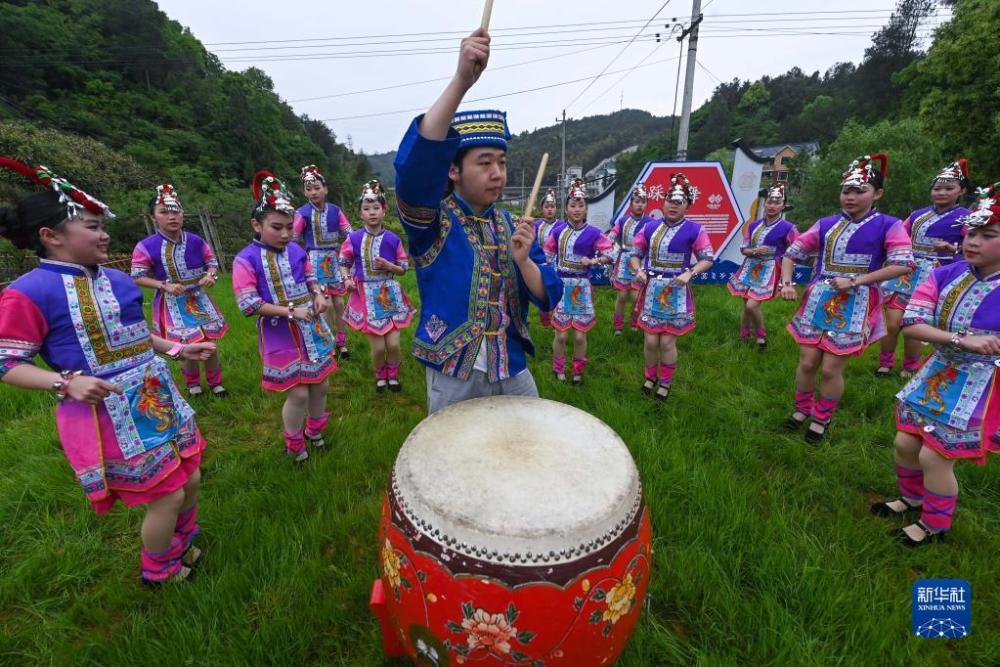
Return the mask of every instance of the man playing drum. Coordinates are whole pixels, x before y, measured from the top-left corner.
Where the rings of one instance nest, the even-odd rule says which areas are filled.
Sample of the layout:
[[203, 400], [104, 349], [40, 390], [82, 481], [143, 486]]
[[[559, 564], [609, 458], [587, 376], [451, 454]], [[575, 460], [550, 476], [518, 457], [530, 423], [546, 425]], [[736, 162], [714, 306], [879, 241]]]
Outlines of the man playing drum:
[[411, 124], [400, 145], [395, 161], [397, 203], [416, 271], [421, 304], [420, 323], [413, 341], [413, 355], [426, 366], [429, 414], [463, 399], [497, 395], [538, 396], [537, 388], [526, 363], [526, 353], [534, 354], [527, 318], [529, 300], [543, 311], [551, 311], [562, 297], [562, 283], [545, 260], [530, 219], [518, 220], [495, 205], [506, 184], [506, 153], [509, 134], [504, 111], [455, 111], [488, 64], [490, 36], [482, 27], [462, 41], [457, 72], [436, 102]]

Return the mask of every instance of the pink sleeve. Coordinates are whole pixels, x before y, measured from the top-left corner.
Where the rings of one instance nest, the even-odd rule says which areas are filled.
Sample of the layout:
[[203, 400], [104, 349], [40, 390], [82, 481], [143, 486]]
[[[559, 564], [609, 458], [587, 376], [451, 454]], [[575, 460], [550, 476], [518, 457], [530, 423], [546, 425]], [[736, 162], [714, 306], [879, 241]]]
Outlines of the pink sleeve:
[[912, 243], [909, 234], [906, 229], [903, 221], [896, 221], [890, 228], [885, 237], [885, 249], [890, 252], [901, 249], [912, 248]]
[[916, 263], [912, 251], [912, 244], [909, 234], [906, 232], [903, 221], [896, 221], [890, 228], [886, 234], [885, 241], [885, 247], [887, 254], [886, 261], [886, 265], [905, 266], [916, 268]]
[[793, 260], [804, 261], [817, 253], [820, 246], [820, 227], [818, 221], [805, 232], [799, 235], [785, 253]]
[[343, 211], [340, 211], [339, 228], [341, 232], [345, 235], [351, 233], [352, 229], [349, 221]]
[[408, 257], [402, 243], [397, 246], [396, 259], [398, 261], [407, 261]]
[[907, 217], [903, 222], [904, 229], [908, 236], [912, 236], [912, 222], [911, 217]]
[[307, 221], [297, 210], [293, 218], [293, 240], [298, 240], [303, 236]]
[[637, 255], [644, 257], [648, 251], [648, 241], [645, 234], [645, 227], [638, 232], [637, 232], [633, 239], [633, 247]]
[[307, 284], [311, 289], [317, 282], [318, 278], [314, 268], [307, 254], [304, 258], [304, 263], [305, 279]]
[[927, 324], [936, 327], [936, 308], [939, 295], [939, 290], [934, 271], [932, 271], [924, 281], [917, 286], [910, 298], [903, 316], [902, 327], [918, 324]]
[[40, 349], [48, 332], [48, 324], [40, 310], [30, 298], [13, 288], [6, 288], [0, 295], [0, 378], [17, 365], [30, 362]]
[[544, 242], [543, 247], [544, 252], [548, 255], [551, 254], [556, 254], [558, 249], [556, 237], [553, 234], [551, 230], [550, 231]]
[[620, 239], [622, 226], [620, 221], [617, 221], [611, 228], [607, 233], [607, 237], [613, 241], [617, 243]]
[[256, 274], [252, 266], [242, 258], [238, 257], [233, 261], [232, 272], [232, 285], [239, 309], [245, 315], [249, 316], [254, 314], [264, 302], [258, 291]]
[[714, 251], [711, 244], [710, 238], [704, 228], [701, 228], [697, 237], [692, 246], [692, 250], [698, 261], [714, 259]]
[[786, 237], [786, 243], [789, 245], [793, 244], [797, 239], [799, 237], [799, 233], [797, 229], [793, 226], [789, 231], [788, 235]]
[[354, 253], [353, 244], [349, 238], [342, 243], [339, 255], [339, 264], [345, 268], [349, 268], [353, 267], [355, 254]]
[[131, 260], [131, 276], [134, 278], [145, 277], [149, 275], [155, 263], [148, 253], [144, 245], [141, 243], [135, 246]]
[[206, 267], [214, 267], [218, 269], [219, 263], [210, 244], [206, 240], [203, 244], [203, 249], [202, 256]]
[[608, 237], [602, 234], [596, 238], [594, 246], [595, 248], [595, 255], [600, 255], [614, 260], [614, 244]]

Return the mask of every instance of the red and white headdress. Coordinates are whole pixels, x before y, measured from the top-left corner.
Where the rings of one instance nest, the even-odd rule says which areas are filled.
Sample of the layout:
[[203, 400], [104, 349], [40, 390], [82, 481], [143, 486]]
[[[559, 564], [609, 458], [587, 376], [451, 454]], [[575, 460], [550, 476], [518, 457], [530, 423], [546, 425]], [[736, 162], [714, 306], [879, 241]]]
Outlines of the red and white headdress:
[[115, 217], [107, 205], [74, 185], [67, 180], [57, 176], [49, 169], [43, 165], [39, 165], [33, 169], [20, 161], [4, 156], [0, 156], [0, 168], [4, 168], [21, 174], [33, 182], [43, 187], [59, 194], [61, 202], [67, 205], [67, 218], [74, 219], [82, 209], [109, 218]]
[[364, 184], [359, 203], [363, 203], [366, 201], [371, 201], [380, 203], [384, 209], [386, 206], [386, 198], [385, 191], [381, 183], [376, 179], [372, 179]]
[[569, 185], [568, 194], [568, 199], [587, 199], [587, 194], [583, 180], [579, 178], [575, 178]]
[[269, 171], [261, 170], [256, 173], [253, 180], [253, 194], [256, 205], [256, 212], [260, 212], [269, 207], [277, 211], [290, 215], [294, 214], [295, 210], [290, 196], [284, 183]]
[[964, 187], [968, 187], [968, 163], [966, 159], [961, 158], [956, 161], [951, 163], [939, 172], [932, 181], [932, 187], [939, 180], [956, 180]]
[[966, 226], [970, 228], [977, 228], [992, 224], [1000, 223], [1000, 205], [997, 204], [1000, 197], [1000, 181], [990, 186], [976, 189], [977, 203], [969, 214], [960, 218], [956, 221], [955, 226]]
[[544, 205], [548, 203], [557, 204], [558, 202], [557, 196], [555, 190], [552, 188], [548, 188], [546, 192], [541, 201], [541, 204]]
[[689, 205], [695, 201], [695, 192], [689, 180], [685, 174], [682, 173], [672, 174], [669, 181], [668, 188], [666, 197], [667, 201], [687, 202]]
[[165, 183], [156, 187], [156, 205], [161, 205], [166, 207], [168, 211], [184, 211], [178, 194], [171, 184]]
[[786, 199], [785, 184], [780, 182], [775, 182], [767, 189], [765, 198], [769, 200], [772, 199], [780, 199], [783, 203]]
[[630, 199], [633, 200], [639, 199], [646, 200], [648, 199], [648, 194], [645, 188], [643, 183], [638, 183], [632, 190], [630, 194]]
[[[852, 162], [842, 176], [841, 187], [860, 187], [866, 184], [871, 184], [877, 189], [883, 187], [887, 170], [888, 158], [883, 152], [869, 155], [860, 156]], [[879, 169], [877, 173], [872, 164], [876, 160], [879, 164]]]
[[315, 165], [308, 165], [303, 167], [300, 174], [303, 184], [318, 183], [322, 185], [326, 185], [326, 180], [320, 169]]

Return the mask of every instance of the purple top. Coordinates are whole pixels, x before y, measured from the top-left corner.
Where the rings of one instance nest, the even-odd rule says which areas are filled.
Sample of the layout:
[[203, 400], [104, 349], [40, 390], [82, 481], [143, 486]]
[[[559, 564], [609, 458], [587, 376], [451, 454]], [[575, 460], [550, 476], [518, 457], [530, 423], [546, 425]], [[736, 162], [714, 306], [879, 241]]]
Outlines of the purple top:
[[[15, 314], [21, 326], [26, 326], [35, 334], [30, 345], [15, 345], [10, 336], [0, 336], [0, 361], [4, 367], [0, 374], [18, 362], [28, 362], [36, 353], [54, 370], [83, 371], [87, 376], [108, 377], [146, 363], [154, 357], [151, 337], [144, 317], [142, 292], [127, 273], [101, 267], [95, 274], [81, 265], [42, 259], [39, 267], [20, 277], [3, 292], [5, 316]], [[25, 304], [16, 309], [14, 303]], [[28, 300], [34, 307], [27, 307]]]
[[374, 269], [374, 258], [380, 257], [405, 269], [408, 267], [407, 257], [400, 237], [391, 231], [384, 229], [376, 235], [364, 229], [359, 229], [350, 234], [340, 250], [340, 265], [353, 270], [353, 278], [357, 281], [381, 281], [395, 278], [394, 274], [388, 271]]
[[880, 269], [886, 264], [915, 267], [910, 240], [901, 220], [874, 210], [861, 220], [853, 221], [843, 212], [821, 219], [796, 239], [786, 251], [786, 255], [796, 261], [803, 262], [815, 254], [818, 259], [812, 282], [835, 277], [847, 277], [865, 274]]
[[556, 222], [545, 241], [543, 247], [549, 263], [556, 267], [557, 274], [561, 277], [579, 277], [590, 278], [592, 268], [579, 262], [583, 258], [595, 258], [600, 255], [609, 257], [613, 247], [612, 242], [597, 228], [585, 222], [580, 228], [575, 228], [564, 220]]
[[640, 219], [635, 219], [630, 212], [618, 220], [607, 233], [608, 237], [614, 242], [619, 243], [622, 248], [626, 250], [632, 250], [635, 236], [648, 224], [656, 219], [644, 214]]
[[934, 269], [926, 281], [915, 290], [909, 303], [902, 322], [903, 326], [918, 324], [927, 324], [946, 331], [957, 332], [966, 331], [972, 334], [1000, 334], [1000, 272], [982, 278], [977, 270], [963, 260]]
[[316, 209], [308, 202], [296, 210], [293, 220], [293, 228], [294, 238], [301, 241], [307, 250], [325, 249], [337, 251], [345, 238], [352, 231], [348, 220], [339, 207], [331, 203], [327, 202], [322, 212]]
[[765, 223], [765, 219], [758, 219], [749, 224], [742, 248], [752, 248], [767, 247], [773, 250], [772, 256], [775, 260], [780, 261], [795, 237], [797, 230], [794, 224], [780, 216], [778, 219], [769, 225]]
[[296, 243], [289, 243], [284, 250], [278, 250], [265, 244], [258, 240], [254, 240], [234, 257], [232, 277], [234, 290], [239, 308], [244, 315], [253, 315], [264, 302], [284, 306], [291, 302], [298, 306], [308, 305], [312, 299], [311, 290], [316, 283], [316, 278], [305, 251]]
[[634, 248], [637, 256], [642, 257], [642, 266], [647, 273], [658, 275], [678, 275], [695, 263], [691, 261], [693, 253], [697, 261], [714, 259], [714, 255], [708, 235], [701, 225], [686, 219], [670, 225], [664, 220], [653, 220], [647, 223], [634, 238]]
[[939, 251], [934, 248], [935, 241], [945, 241], [954, 245], [960, 246], [962, 241], [962, 225], [955, 225], [958, 219], [970, 213], [966, 207], [956, 206], [944, 212], [937, 213], [932, 205], [911, 212], [904, 225], [911, 238], [914, 256], [918, 259], [954, 260], [955, 255], [946, 251]]
[[138, 242], [133, 252], [131, 273], [133, 277], [151, 277], [157, 280], [186, 285], [196, 284], [205, 274], [208, 268], [218, 268], [218, 262], [209, 244], [201, 236], [183, 230], [177, 243], [158, 232]]

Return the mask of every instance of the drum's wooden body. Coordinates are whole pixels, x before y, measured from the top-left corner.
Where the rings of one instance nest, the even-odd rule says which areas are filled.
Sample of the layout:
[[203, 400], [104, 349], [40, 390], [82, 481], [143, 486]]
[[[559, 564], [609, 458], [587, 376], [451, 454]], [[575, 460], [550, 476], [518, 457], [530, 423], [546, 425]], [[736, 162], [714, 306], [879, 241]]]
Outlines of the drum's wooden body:
[[375, 585], [384, 595], [386, 648], [395, 645], [422, 665], [570, 665], [577, 667], [615, 663], [638, 620], [651, 568], [651, 528], [634, 462], [621, 439], [600, 420], [567, 405], [539, 399], [498, 397], [460, 403], [437, 413], [417, 426], [401, 449], [384, 505], [379, 535], [381, 578]]

